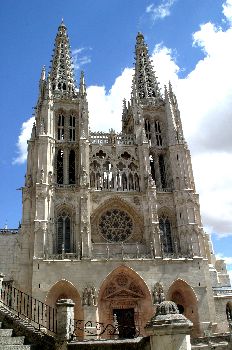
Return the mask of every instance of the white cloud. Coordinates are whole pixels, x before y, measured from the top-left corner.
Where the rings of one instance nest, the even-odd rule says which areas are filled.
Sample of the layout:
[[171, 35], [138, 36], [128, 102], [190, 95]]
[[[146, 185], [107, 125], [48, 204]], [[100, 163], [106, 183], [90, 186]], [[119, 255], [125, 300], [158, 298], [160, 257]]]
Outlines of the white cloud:
[[226, 257], [222, 254], [216, 254], [216, 258], [219, 259], [223, 259], [227, 265], [231, 265], [231, 269], [232, 267], [232, 257]]
[[29, 140], [31, 135], [32, 127], [35, 120], [35, 119], [36, 118], [32, 117], [22, 124], [20, 135], [19, 134], [17, 145], [17, 150], [18, 156], [14, 159], [13, 160], [13, 164], [21, 164], [25, 162], [27, 158], [27, 140]]
[[104, 86], [90, 86], [87, 90], [89, 105], [90, 124], [91, 130], [98, 130], [107, 131], [111, 128], [118, 130], [122, 129], [121, 128], [122, 102], [125, 97], [127, 100], [130, 98], [131, 86], [133, 72], [133, 68], [125, 68], [120, 76], [116, 78], [115, 82], [109, 92], [107, 93]]
[[73, 50], [72, 50], [73, 68], [76, 70], [80, 69], [80, 67], [86, 64], [91, 63], [91, 59], [89, 55], [88, 54], [84, 54], [84, 52], [91, 50], [91, 48], [87, 48], [81, 47], [83, 48], [77, 48]]
[[223, 13], [228, 21], [232, 23], [232, 0], [227, 0], [223, 5]]
[[[210, 232], [216, 232], [220, 235], [232, 234], [232, 225], [231, 221], [232, 213], [232, 143], [231, 139], [232, 131], [231, 123], [232, 115], [232, 64], [232, 26], [224, 30], [211, 23], [205, 23], [193, 36], [193, 44], [196, 50], [202, 50], [204, 54], [203, 59], [199, 60], [193, 70], [183, 79], [178, 78], [178, 73], [181, 69], [175, 61], [175, 53], [161, 44], [156, 46], [152, 54], [156, 74], [162, 86], [171, 80], [178, 99], [185, 136], [189, 144], [192, 155], [193, 167], [197, 190], [200, 194], [201, 211], [204, 225], [210, 228]], [[125, 68], [121, 75], [117, 77], [111, 89], [108, 93], [104, 86], [91, 86], [87, 88], [90, 117], [90, 126], [92, 130], [101, 130], [108, 131], [110, 127], [120, 131], [121, 127], [122, 98], [130, 99], [131, 85], [131, 80], [133, 72], [133, 68]], [[26, 148], [23, 143], [26, 139], [26, 127], [32, 128], [29, 121], [23, 124], [18, 144], [21, 162], [26, 159]], [[224, 1], [223, 13], [229, 21], [232, 0]]]
[[171, 14], [171, 8], [176, 0], [162, 0], [159, 6], [155, 6], [154, 4], [150, 4], [146, 9], [146, 13], [150, 13], [154, 22], [159, 19], [163, 19]]

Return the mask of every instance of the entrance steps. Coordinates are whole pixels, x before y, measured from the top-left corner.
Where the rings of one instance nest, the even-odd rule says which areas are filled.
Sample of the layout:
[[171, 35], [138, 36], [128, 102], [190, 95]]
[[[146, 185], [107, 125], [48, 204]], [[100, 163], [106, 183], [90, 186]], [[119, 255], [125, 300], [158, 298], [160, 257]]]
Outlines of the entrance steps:
[[20, 336], [14, 337], [12, 336], [13, 330], [11, 329], [3, 329], [2, 326], [2, 322], [0, 322], [0, 350], [31, 350], [33, 346], [29, 345], [24, 345], [24, 336]]

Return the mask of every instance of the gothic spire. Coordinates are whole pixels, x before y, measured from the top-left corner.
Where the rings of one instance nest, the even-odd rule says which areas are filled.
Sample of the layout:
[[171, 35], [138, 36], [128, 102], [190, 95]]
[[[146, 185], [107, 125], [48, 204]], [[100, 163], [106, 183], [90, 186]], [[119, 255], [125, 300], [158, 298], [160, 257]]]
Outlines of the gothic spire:
[[76, 95], [76, 89], [73, 69], [70, 48], [69, 39], [67, 33], [67, 29], [65, 25], [62, 20], [57, 33], [55, 41], [54, 49], [54, 53], [52, 59], [52, 64], [50, 74], [51, 83], [53, 92], [58, 95], [63, 95], [75, 97]]
[[140, 101], [148, 99], [152, 99], [155, 102], [159, 102], [163, 101], [163, 99], [159, 88], [159, 84], [155, 75], [149, 55], [147, 46], [144, 41], [144, 37], [141, 33], [137, 33], [135, 51], [136, 56], [135, 67], [135, 89], [136, 87], [138, 97]]

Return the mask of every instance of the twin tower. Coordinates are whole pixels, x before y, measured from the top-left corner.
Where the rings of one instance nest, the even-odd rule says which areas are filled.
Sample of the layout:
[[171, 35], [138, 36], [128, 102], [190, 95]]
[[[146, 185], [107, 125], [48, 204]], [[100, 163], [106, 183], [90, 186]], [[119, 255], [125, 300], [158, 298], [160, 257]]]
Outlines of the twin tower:
[[[56, 36], [51, 68], [47, 75], [43, 68], [39, 84], [39, 96], [35, 111], [35, 120], [28, 146], [26, 181], [23, 190], [23, 215], [20, 236], [20, 269], [15, 280], [19, 287], [41, 300], [54, 304], [61, 297], [69, 297], [76, 302], [76, 312], [84, 318], [112, 323], [114, 313], [118, 310], [131, 310], [133, 321], [143, 327], [154, 312], [154, 297], [158, 283], [168, 299], [176, 302], [187, 317], [193, 321], [196, 334], [202, 322], [216, 322], [215, 304], [212, 287], [229, 285], [228, 275], [224, 275], [218, 266], [225, 265], [216, 263], [209, 238], [202, 228], [198, 197], [196, 193], [189, 149], [184, 137], [177, 100], [170, 83], [162, 95], [142, 33], [137, 33], [135, 50], [135, 68], [132, 85], [131, 100], [123, 102], [122, 119], [122, 129], [119, 134], [112, 129], [108, 132], [90, 132], [87, 96], [84, 74], [81, 73], [79, 87], [75, 81], [66, 26], [62, 22]], [[89, 290], [93, 294], [93, 303], [85, 302]]]

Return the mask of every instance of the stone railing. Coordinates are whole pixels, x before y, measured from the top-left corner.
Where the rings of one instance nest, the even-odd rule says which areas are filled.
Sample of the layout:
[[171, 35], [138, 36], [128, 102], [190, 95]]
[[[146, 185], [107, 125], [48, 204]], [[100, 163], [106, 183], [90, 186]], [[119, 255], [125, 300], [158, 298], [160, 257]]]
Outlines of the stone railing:
[[17, 234], [19, 230], [20, 229], [0, 229], [0, 234]]
[[92, 243], [92, 258], [95, 259], [148, 259], [154, 258], [153, 257], [151, 250], [148, 250], [146, 246], [144, 244], [138, 243]]
[[93, 144], [97, 144], [104, 145], [108, 144], [125, 145], [132, 145], [135, 143], [135, 139], [133, 134], [124, 134], [112, 132], [104, 133], [106, 132], [90, 132], [90, 143]]
[[213, 294], [216, 295], [232, 295], [232, 288], [228, 287], [214, 287], [212, 288], [213, 290]]
[[60, 253], [48, 254], [43, 258], [46, 260], [80, 260], [81, 256], [80, 258], [80, 253], [78, 252], [76, 253]]

